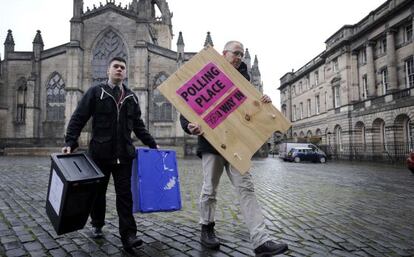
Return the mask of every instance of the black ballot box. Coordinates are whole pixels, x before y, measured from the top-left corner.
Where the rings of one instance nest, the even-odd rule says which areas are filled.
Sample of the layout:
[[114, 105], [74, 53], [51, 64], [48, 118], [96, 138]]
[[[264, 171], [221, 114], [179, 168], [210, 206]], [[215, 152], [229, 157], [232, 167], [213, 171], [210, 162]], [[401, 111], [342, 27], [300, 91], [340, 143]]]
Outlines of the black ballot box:
[[74, 154], [51, 154], [51, 167], [47, 197], [46, 202], [46, 212], [55, 230], [58, 235], [82, 229], [86, 223], [91, 210], [92, 204], [96, 197], [98, 186], [104, 177], [104, 175], [93, 161], [85, 153], [78, 153]]

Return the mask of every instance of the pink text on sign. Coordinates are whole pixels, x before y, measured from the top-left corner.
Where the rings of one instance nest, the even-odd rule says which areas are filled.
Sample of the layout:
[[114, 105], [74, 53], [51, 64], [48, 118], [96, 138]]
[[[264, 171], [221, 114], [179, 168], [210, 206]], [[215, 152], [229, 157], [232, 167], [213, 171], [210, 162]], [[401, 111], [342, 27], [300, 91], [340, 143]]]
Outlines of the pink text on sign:
[[221, 96], [234, 86], [233, 82], [213, 63], [209, 63], [195, 75], [187, 82], [176, 91], [176, 92], [196, 113], [200, 115], [219, 99]]
[[234, 111], [246, 100], [246, 96], [239, 90], [237, 89], [228, 96], [218, 105], [209, 113], [204, 117], [204, 121], [213, 129], [216, 127], [223, 121]]

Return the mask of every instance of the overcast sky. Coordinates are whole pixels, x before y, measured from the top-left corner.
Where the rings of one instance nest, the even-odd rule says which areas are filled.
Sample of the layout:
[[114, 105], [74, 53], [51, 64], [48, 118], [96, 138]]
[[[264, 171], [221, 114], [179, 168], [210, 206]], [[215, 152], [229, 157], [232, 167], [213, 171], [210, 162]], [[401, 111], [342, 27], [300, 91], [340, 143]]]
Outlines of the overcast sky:
[[[346, 24], [352, 25], [358, 22], [386, 1], [384, 0], [263, 0], [248, 1], [244, 0], [169, 0], [169, 7], [173, 15], [172, 19], [174, 36], [172, 49], [176, 51], [176, 43], [179, 31], [183, 32], [185, 51], [198, 52], [203, 46], [207, 31], [210, 31], [215, 48], [220, 53], [226, 41], [233, 40], [242, 41], [249, 50], [253, 63], [254, 55], [258, 55], [259, 65], [264, 85], [264, 93], [271, 97], [276, 107], [280, 106], [278, 89], [280, 77], [293, 69], [297, 70], [325, 49], [325, 40]], [[70, 25], [69, 21], [73, 13], [73, 0], [16, 0], [10, 1], [0, 0], [0, 48], [1, 58], [4, 57], [4, 42], [9, 28], [13, 31], [16, 51], [31, 51], [33, 40], [37, 30], [41, 30], [44, 43], [46, 49], [69, 42]], [[88, 6], [99, 5], [99, 1], [93, 0], [84, 0], [84, 10]], [[116, 3], [129, 4], [130, 0], [116, 0]]]

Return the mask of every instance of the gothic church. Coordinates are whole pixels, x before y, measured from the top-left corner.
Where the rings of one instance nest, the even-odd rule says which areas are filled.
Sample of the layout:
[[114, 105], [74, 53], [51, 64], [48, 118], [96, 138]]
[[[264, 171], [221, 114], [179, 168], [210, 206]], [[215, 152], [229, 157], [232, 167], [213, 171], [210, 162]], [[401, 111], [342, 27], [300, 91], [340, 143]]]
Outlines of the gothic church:
[[[197, 53], [185, 52], [183, 34], [179, 33], [177, 41], [177, 51], [171, 50], [173, 35], [172, 16], [166, 0], [133, 0], [128, 6], [124, 7], [112, 0], [103, 5], [84, 8], [82, 0], [73, 0], [73, 16], [70, 22], [70, 42], [45, 50], [40, 30], [38, 30], [34, 38], [32, 51], [14, 52], [15, 44], [11, 29], [7, 33], [7, 37], [4, 43], [4, 59], [0, 61], [0, 136], [0, 149], [6, 152], [10, 148], [33, 147], [62, 147], [65, 127], [78, 102], [88, 87], [106, 80], [107, 63], [113, 56], [121, 56], [128, 61], [128, 77], [125, 82], [139, 97], [143, 120], [147, 125], [149, 130], [163, 147], [172, 147], [187, 154], [194, 154], [194, 138], [184, 134], [179, 124], [177, 110], [155, 89], [184, 63]], [[246, 49], [245, 60], [250, 72], [252, 83], [262, 92], [262, 84], [256, 56], [252, 66], [248, 49]], [[87, 125], [82, 133], [80, 140], [81, 145], [87, 146], [90, 135], [90, 129]], [[210, 33], [207, 33], [205, 44], [213, 45]]]

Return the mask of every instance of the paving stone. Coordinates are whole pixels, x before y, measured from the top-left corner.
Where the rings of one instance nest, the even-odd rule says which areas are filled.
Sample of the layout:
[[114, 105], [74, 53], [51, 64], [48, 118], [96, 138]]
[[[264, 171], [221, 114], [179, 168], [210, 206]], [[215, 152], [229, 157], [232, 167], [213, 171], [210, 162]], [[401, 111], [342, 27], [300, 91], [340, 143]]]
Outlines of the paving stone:
[[6, 251], [6, 253], [5, 253], [7, 257], [12, 257], [23, 256], [27, 255], [27, 252], [24, 250], [20, 248], [16, 248], [18, 249], [14, 249]]
[[54, 257], [62, 257], [67, 256], [66, 250], [65, 252], [62, 248], [58, 248], [60, 249], [53, 249], [49, 251], [50, 255], [52, 255]]
[[[255, 183], [256, 194], [266, 218], [265, 222], [276, 241], [288, 243], [291, 250], [282, 256], [408, 256], [414, 255], [414, 223], [414, 207], [412, 199], [414, 177], [404, 168], [364, 163], [330, 162], [324, 165], [285, 163], [276, 158], [267, 158], [259, 161], [253, 160], [252, 173]], [[112, 178], [108, 188], [106, 224], [104, 228], [105, 238], [98, 240], [90, 240], [90, 223], [82, 230], [58, 236], [45, 213], [44, 209], [50, 170], [50, 159], [46, 158], [1, 156], [0, 161], [0, 256], [26, 256], [30, 253], [37, 256], [130, 256], [123, 250], [119, 237], [118, 218], [115, 205], [115, 195]], [[199, 243], [200, 227], [198, 223], [198, 199], [202, 181], [200, 169], [201, 165], [198, 159], [178, 159], [183, 209], [179, 211], [166, 213], [134, 214], [139, 230], [137, 234], [145, 242], [142, 248], [135, 251], [139, 256], [254, 256], [253, 249], [246, 226], [241, 215], [239, 201], [227, 176], [223, 175], [219, 185], [216, 218], [217, 234], [223, 243], [218, 251], [208, 250]], [[22, 246], [23, 253], [12, 247]], [[22, 177], [27, 178], [25, 184], [18, 180]], [[32, 250], [24, 251], [26, 246]]]

